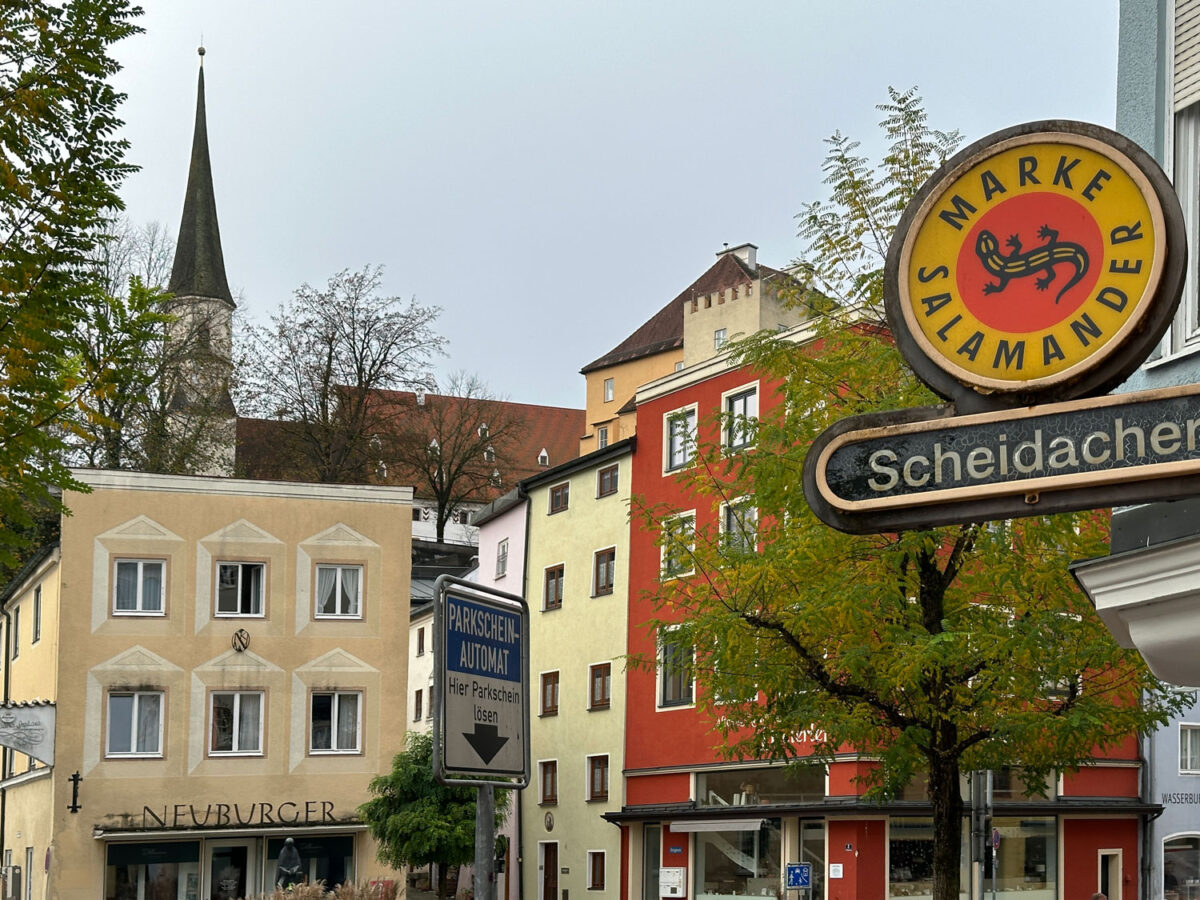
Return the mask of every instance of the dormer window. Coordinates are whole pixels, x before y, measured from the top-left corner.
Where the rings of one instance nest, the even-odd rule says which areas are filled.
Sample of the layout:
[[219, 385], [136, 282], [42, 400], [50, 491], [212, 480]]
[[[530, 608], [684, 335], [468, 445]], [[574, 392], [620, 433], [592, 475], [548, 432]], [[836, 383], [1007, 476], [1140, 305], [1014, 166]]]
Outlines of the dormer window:
[[478, 436], [482, 438], [486, 438], [490, 435], [488, 423], [482, 423], [477, 430]]
[[549, 460], [548, 451], [543, 447], [538, 456], [538, 464], [543, 467], [549, 466]]
[[488, 446], [485, 450], [483, 455], [485, 461], [494, 462], [495, 458], [495, 452], [493, 446]]
[[502, 487], [502, 479], [498, 469], [494, 469], [490, 477], [490, 482], [493, 487], [498, 488]]

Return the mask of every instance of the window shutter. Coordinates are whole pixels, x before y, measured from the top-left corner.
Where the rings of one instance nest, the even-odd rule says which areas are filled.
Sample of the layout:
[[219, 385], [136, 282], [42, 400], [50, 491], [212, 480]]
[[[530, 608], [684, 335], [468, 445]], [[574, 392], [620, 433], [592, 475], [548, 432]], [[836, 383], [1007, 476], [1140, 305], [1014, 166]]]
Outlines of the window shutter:
[[1175, 7], [1174, 108], [1177, 111], [1200, 100], [1200, 0], [1177, 0]]

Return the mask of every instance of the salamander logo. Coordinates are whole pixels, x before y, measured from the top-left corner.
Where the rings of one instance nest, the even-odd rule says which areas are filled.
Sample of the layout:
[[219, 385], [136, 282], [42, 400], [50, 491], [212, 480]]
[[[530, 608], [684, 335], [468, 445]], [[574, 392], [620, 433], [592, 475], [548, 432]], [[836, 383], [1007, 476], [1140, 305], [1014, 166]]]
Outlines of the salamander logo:
[[[968, 400], [975, 408], [1012, 405], [1098, 393], [1119, 383], [1142, 359], [1170, 320], [1168, 315], [1148, 320], [1166, 267], [1167, 225], [1162, 203], [1140, 160], [1145, 155], [1127, 141], [1094, 126], [1055, 122], [1049, 130], [1009, 129], [975, 144], [936, 173], [906, 212], [888, 255], [887, 308], [890, 324], [913, 368], [943, 397]], [[1110, 358], [1134, 338], [1140, 339], [1137, 361]]]

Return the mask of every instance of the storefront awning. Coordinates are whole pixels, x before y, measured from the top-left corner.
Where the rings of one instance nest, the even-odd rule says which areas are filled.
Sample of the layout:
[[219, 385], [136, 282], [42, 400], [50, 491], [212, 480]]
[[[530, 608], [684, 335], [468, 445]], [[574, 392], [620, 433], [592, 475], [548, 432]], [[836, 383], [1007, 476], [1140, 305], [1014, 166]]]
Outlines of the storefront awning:
[[749, 831], [757, 831], [766, 820], [760, 817], [749, 819], [686, 820], [671, 822], [669, 828], [670, 832], [688, 832]]

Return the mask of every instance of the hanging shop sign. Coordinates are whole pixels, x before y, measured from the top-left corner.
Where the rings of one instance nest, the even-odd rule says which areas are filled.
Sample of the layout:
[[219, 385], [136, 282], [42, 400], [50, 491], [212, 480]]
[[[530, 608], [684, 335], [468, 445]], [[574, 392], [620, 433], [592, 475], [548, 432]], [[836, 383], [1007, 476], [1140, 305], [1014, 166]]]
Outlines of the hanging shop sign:
[[1187, 254], [1182, 214], [1170, 183], [1149, 154], [1115, 132], [1082, 122], [1048, 121], [1016, 126], [981, 140], [955, 156], [933, 175], [906, 209], [889, 249], [885, 273], [885, 305], [889, 326], [900, 350], [917, 375], [948, 405], [854, 417], [835, 424], [816, 440], [806, 460], [805, 487], [810, 504], [822, 520], [842, 530], [865, 533], [1167, 499], [1196, 491], [1200, 460], [1190, 428], [1200, 419], [1200, 399], [1192, 388], [1100, 399], [1142, 364], [1169, 326], [1183, 288]]

